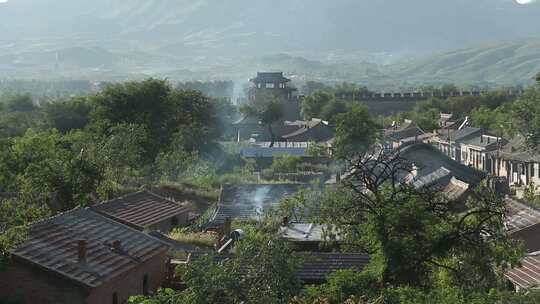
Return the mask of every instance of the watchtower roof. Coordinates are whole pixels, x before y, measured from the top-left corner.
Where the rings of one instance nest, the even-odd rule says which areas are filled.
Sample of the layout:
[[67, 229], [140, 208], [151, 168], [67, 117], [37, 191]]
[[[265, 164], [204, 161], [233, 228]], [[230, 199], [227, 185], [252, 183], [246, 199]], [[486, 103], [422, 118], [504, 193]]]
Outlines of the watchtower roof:
[[257, 77], [250, 79], [251, 82], [256, 83], [286, 83], [291, 81], [291, 80], [283, 76], [283, 72], [257, 72]]

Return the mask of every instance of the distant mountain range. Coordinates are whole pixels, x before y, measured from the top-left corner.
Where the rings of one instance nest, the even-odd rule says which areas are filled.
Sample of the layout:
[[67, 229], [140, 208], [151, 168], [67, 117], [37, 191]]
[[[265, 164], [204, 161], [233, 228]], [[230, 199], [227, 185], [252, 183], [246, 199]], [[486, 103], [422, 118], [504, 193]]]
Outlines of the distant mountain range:
[[[348, 0], [237, 0], [231, 1], [197, 0], [10, 0], [0, 6], [0, 74], [24, 77], [38, 77], [45, 74], [49, 75], [120, 78], [150, 75], [175, 75], [181, 78], [199, 77], [208, 78], [225, 76], [242, 79], [256, 67], [288, 70], [302, 77], [316, 77], [333, 81], [348, 79], [355, 81], [393, 82], [397, 77], [404, 82], [428, 80], [446, 81], [503, 82], [526, 82], [538, 67], [540, 48], [535, 39], [540, 37], [540, 2], [521, 6], [513, 0], [391, 0], [368, 1]], [[461, 50], [443, 53], [454, 48]]]

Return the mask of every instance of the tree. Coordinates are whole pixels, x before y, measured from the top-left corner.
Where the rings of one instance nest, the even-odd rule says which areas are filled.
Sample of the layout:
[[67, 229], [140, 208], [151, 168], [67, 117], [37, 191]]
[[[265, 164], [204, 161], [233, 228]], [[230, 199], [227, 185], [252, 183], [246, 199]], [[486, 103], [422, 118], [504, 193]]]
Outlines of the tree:
[[336, 136], [334, 142], [333, 152], [336, 157], [342, 159], [347, 159], [356, 155], [359, 155], [368, 150], [376, 141], [378, 134], [378, 127], [369, 114], [366, 106], [354, 105], [347, 113], [343, 113], [336, 116], [337, 125], [336, 130]]
[[310, 95], [309, 95], [302, 100], [301, 109], [301, 114], [304, 119], [321, 118], [321, 114], [324, 107], [328, 104], [334, 99], [333, 95], [327, 92], [320, 91], [316, 91]]
[[219, 125], [217, 122], [216, 109], [209, 98], [196, 91], [183, 91], [171, 89], [170, 84], [163, 80], [150, 79], [140, 82], [129, 82], [107, 87], [103, 92], [92, 98], [94, 109], [91, 116], [92, 122], [106, 129], [112, 125], [123, 124], [131, 124], [143, 126], [148, 133], [149, 142], [145, 147], [145, 164], [153, 163], [157, 155], [168, 148], [171, 143], [175, 133], [181, 132], [186, 130], [197, 131], [197, 138], [184, 148], [189, 151], [207, 149], [220, 135]]
[[275, 100], [271, 100], [264, 103], [259, 103], [258, 105], [244, 106], [241, 110], [245, 115], [257, 117], [259, 119], [260, 123], [266, 126], [271, 137], [270, 147], [273, 147], [276, 139], [276, 137], [273, 131], [272, 125], [277, 122], [281, 121], [284, 115], [282, 105], [279, 101]]
[[23, 195], [16, 197], [0, 199], [0, 273], [9, 261], [10, 256], [9, 251], [25, 241], [27, 234], [29, 225], [34, 222], [45, 218], [51, 215], [51, 211], [47, 204], [49, 197], [38, 194], [31, 195]]
[[302, 92], [305, 96], [311, 95], [317, 91], [323, 91], [328, 92], [333, 90], [325, 84], [321, 82], [315, 81], [307, 81], [302, 87]]
[[512, 119], [510, 121], [514, 126], [518, 132], [522, 134], [526, 140], [527, 146], [532, 149], [538, 149], [540, 146], [540, 84], [536, 86], [538, 87], [530, 88], [522, 98], [514, 103]]
[[273, 162], [270, 168], [272, 170], [275, 172], [280, 173], [294, 173], [298, 171], [298, 167], [302, 160], [301, 157], [287, 154], [283, 154], [285, 155], [281, 155], [274, 157]]
[[29, 128], [23, 137], [13, 139], [6, 144], [7, 149], [3, 154], [0, 165], [3, 170], [0, 174], [0, 180], [4, 182], [5, 191], [20, 192], [30, 195], [38, 193], [45, 194], [56, 194], [61, 210], [68, 210], [78, 205], [85, 205], [93, 202], [95, 191], [103, 180], [102, 172], [93, 160], [89, 158], [84, 150], [72, 150], [72, 143], [63, 138], [58, 131], [47, 131], [39, 132]]
[[72, 99], [46, 103], [43, 107], [44, 117], [46, 124], [49, 128], [54, 128], [63, 133], [66, 133], [75, 129], [83, 129], [90, 121], [91, 106], [86, 98], [78, 97]]
[[34, 104], [32, 97], [28, 94], [18, 94], [16, 95], [10, 96], [4, 99], [5, 109], [9, 112], [32, 112], [36, 110], [36, 106]]
[[288, 303], [293, 296], [298, 293], [300, 286], [295, 274], [298, 266], [299, 260], [293, 256], [291, 251], [286, 242], [274, 235], [269, 235], [254, 231], [248, 231], [247, 236], [239, 241], [236, 246], [236, 254], [232, 257], [223, 261], [218, 261], [211, 256], [207, 256], [178, 269], [187, 286], [187, 290], [182, 293], [176, 293], [169, 291], [161, 291], [155, 298], [135, 297], [129, 300], [131, 304], [147, 304], [183, 303], [190, 304], [215, 303], [244, 303], [248, 304], [263, 303]]
[[323, 214], [326, 214], [326, 222], [336, 225], [343, 242], [355, 250], [366, 251], [372, 255], [373, 265], [377, 271], [381, 285], [422, 287], [433, 286], [433, 277], [444, 276], [448, 282], [466, 292], [479, 291], [486, 292], [493, 288], [500, 288], [503, 284], [502, 274], [506, 267], [516, 264], [522, 255], [521, 247], [507, 237], [504, 226], [505, 211], [504, 202], [487, 189], [482, 188], [468, 206], [468, 210], [461, 214], [456, 214], [445, 197], [429, 190], [418, 190], [406, 183], [403, 177], [410, 174], [412, 166], [395, 152], [377, 153], [368, 158], [357, 158], [351, 165], [348, 176], [337, 191], [331, 192], [323, 203]]

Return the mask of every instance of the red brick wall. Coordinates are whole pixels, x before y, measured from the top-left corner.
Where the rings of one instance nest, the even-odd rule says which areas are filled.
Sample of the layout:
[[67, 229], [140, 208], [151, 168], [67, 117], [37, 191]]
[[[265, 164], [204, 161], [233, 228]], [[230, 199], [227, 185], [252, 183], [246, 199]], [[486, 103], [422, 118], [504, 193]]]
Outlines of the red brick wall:
[[118, 297], [119, 303], [124, 303], [130, 296], [137, 295], [141, 295], [143, 292], [143, 278], [146, 273], [149, 277], [149, 286], [151, 291], [157, 290], [163, 283], [166, 277], [166, 264], [167, 254], [164, 252], [136, 268], [122, 275], [115, 278], [92, 291], [90, 295], [87, 299], [86, 304], [112, 304], [112, 300], [114, 292], [118, 292]]
[[0, 271], [0, 299], [13, 300], [17, 300], [22, 304], [53, 303], [57, 303], [61, 304], [66, 303], [84, 303], [85, 294], [83, 289], [75, 285], [71, 282], [59, 276], [52, 275], [45, 271], [23, 263], [12, 261], [5, 271]]
[[149, 277], [149, 289], [155, 292], [162, 284], [166, 277], [166, 267], [165, 263], [167, 258], [166, 251], [128, 272], [116, 277], [97, 288], [90, 290], [88, 295], [83, 288], [62, 277], [37, 268], [33, 266], [13, 261], [6, 270], [0, 272], [0, 299], [18, 299], [23, 304], [79, 304], [105, 304], [112, 303], [113, 294], [117, 291], [119, 303], [124, 303], [130, 296], [143, 294], [143, 278], [146, 273]]

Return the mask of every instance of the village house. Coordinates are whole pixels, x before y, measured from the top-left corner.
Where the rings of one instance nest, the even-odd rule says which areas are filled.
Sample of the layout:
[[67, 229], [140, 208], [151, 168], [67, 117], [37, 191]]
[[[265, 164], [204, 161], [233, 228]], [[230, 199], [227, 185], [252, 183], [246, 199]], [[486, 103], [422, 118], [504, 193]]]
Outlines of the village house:
[[[327, 277], [334, 272], [341, 270], [354, 270], [360, 272], [370, 263], [371, 259], [369, 255], [362, 253], [318, 252], [296, 252], [295, 255], [299, 256], [301, 261], [295, 275], [303, 284], [323, 284], [327, 281]], [[229, 253], [223, 255], [217, 255], [213, 256], [214, 260], [219, 264], [226, 263], [235, 257]], [[201, 253], [191, 253], [188, 258], [188, 263], [195, 262], [208, 254]]]
[[410, 120], [405, 120], [403, 124], [399, 126], [395, 121], [393, 126], [384, 130], [384, 148], [388, 150], [391, 149], [397, 149], [403, 146], [420, 142], [426, 142], [430, 139], [436, 135], [433, 133], [427, 133], [425, 132], [413, 122]]
[[291, 133], [282, 136], [283, 140], [290, 142], [309, 142], [324, 143], [329, 141], [335, 137], [335, 128], [329, 125], [329, 123], [320, 119], [313, 119], [309, 121], [298, 121], [293, 124], [289, 123], [289, 125], [295, 125], [299, 128]]
[[505, 222], [505, 226], [511, 238], [523, 241], [527, 252], [531, 252], [540, 251], [540, 211], [530, 206], [515, 199], [507, 198], [505, 202], [507, 213], [507, 217]]
[[432, 142], [440, 151], [448, 156], [452, 159], [458, 162], [462, 163], [461, 154], [461, 145], [463, 142], [482, 135], [483, 133], [482, 129], [469, 127], [465, 127], [457, 130], [446, 129], [448, 130], [440, 131], [438, 132], [438, 136], [434, 137]]
[[421, 191], [425, 191], [443, 193], [447, 199], [449, 203], [452, 203], [454, 208], [458, 210], [465, 210], [466, 206], [465, 205], [473, 190], [470, 184], [460, 180], [453, 175], [452, 172], [444, 167], [442, 167], [427, 175], [413, 177], [412, 184], [414, 188]]
[[259, 220], [263, 212], [267, 210], [278, 206], [282, 199], [292, 196], [300, 190], [310, 186], [299, 184], [246, 184], [242, 185], [224, 185], [221, 191], [217, 209], [212, 219], [210, 224], [214, 226], [223, 226], [227, 220], [235, 220], [252, 221]]
[[159, 288], [166, 278], [168, 245], [139, 231], [103, 216], [89, 209], [77, 209], [32, 225], [27, 240], [11, 252], [12, 258], [6, 269], [0, 272], [0, 299], [16, 301], [23, 304], [47, 303], [64, 304], [115, 304], [126, 303], [129, 297], [135, 295], [147, 295]]
[[186, 227], [189, 223], [190, 209], [175, 202], [157, 195], [147, 190], [136, 192], [93, 206], [92, 210], [112, 219], [139, 230], [152, 230], [166, 232], [178, 227]]
[[[261, 142], [259, 143], [251, 144], [250, 146], [242, 148], [240, 152], [241, 156], [247, 159], [251, 159], [255, 161], [255, 169], [258, 170], [269, 168], [273, 163], [275, 158], [286, 155], [291, 156], [299, 157], [302, 163], [312, 164], [314, 165], [321, 164], [326, 165], [332, 160], [327, 156], [320, 156], [310, 155], [309, 150], [312, 143], [308, 142], [275, 142], [273, 147], [270, 147], [270, 142]], [[328, 150], [328, 145], [326, 147]]]
[[516, 292], [525, 292], [530, 289], [538, 289], [540, 286], [540, 252], [534, 252], [526, 255], [521, 261], [521, 266], [516, 267], [508, 271], [505, 276], [514, 287]]
[[484, 180], [487, 175], [485, 172], [469, 167], [455, 161], [432, 146], [424, 143], [418, 143], [404, 147], [400, 151], [400, 157], [414, 165], [414, 169], [412, 173], [412, 178], [416, 180], [424, 176], [428, 176], [433, 173], [442, 170], [441, 168], [450, 172], [449, 175], [456, 178], [458, 180], [470, 185], [471, 188], [478, 186], [482, 180]]
[[516, 137], [501, 147], [503, 148], [490, 152], [491, 165], [490, 171], [494, 176], [505, 177], [508, 181], [508, 185], [516, 187], [521, 187], [531, 185], [533, 186], [537, 193], [540, 188], [540, 154], [534, 151], [528, 150], [524, 148], [524, 140], [520, 137]]
[[460, 150], [461, 152], [460, 159], [462, 164], [469, 166], [481, 171], [491, 172], [493, 164], [490, 154], [506, 142], [505, 140], [500, 137], [486, 134], [481, 135], [466, 139], [461, 142]]

